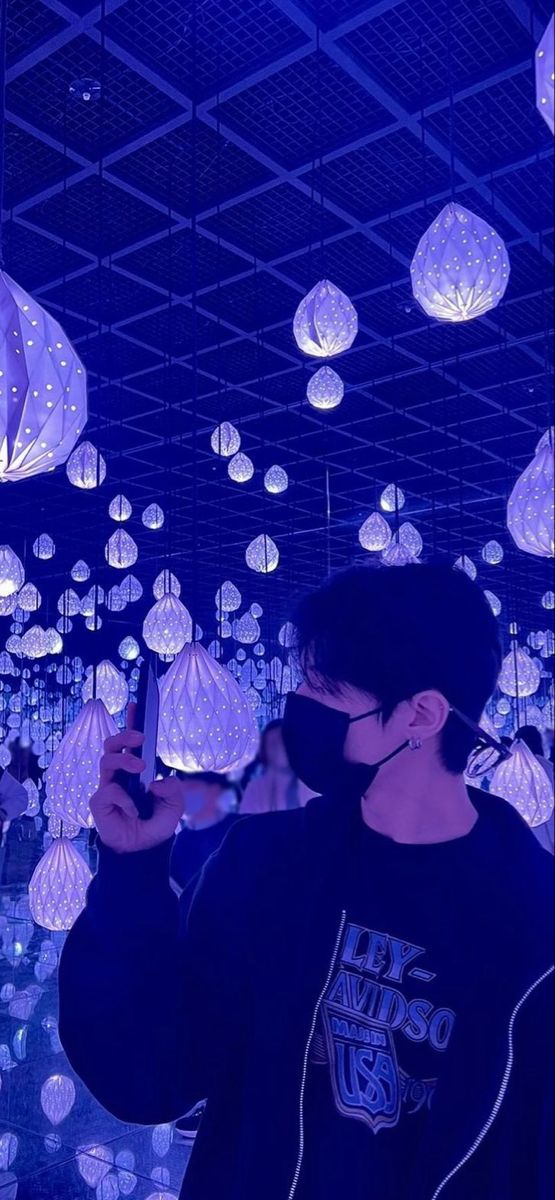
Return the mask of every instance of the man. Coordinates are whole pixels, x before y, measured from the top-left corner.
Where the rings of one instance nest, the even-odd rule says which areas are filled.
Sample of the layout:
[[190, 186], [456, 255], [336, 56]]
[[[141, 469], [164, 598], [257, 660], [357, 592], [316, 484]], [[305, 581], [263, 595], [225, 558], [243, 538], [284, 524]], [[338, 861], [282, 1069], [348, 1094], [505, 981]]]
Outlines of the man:
[[173, 848], [170, 865], [170, 874], [179, 889], [183, 890], [190, 885], [200, 873], [207, 860], [219, 847], [232, 826], [239, 820], [239, 815], [226, 809], [226, 792], [230, 788], [226, 777], [213, 772], [200, 772], [182, 777], [182, 799], [187, 825], [177, 835]]
[[70, 1060], [96, 1096], [122, 1120], [152, 1123], [172, 1120], [197, 1099], [207, 1097], [207, 1107], [183, 1187], [182, 1200], [479, 1200], [546, 1200], [551, 1193], [546, 1142], [551, 1127], [548, 1107], [551, 961], [551, 861], [507, 802], [466, 790], [462, 774], [475, 737], [466, 723], [478, 719], [495, 684], [501, 658], [496, 622], [478, 586], [448, 567], [419, 566], [348, 571], [307, 598], [297, 615], [298, 649], [307, 680], [285, 710], [285, 738], [293, 768], [309, 787], [327, 794], [299, 810], [240, 822], [206, 867], [183, 931], [168, 883], [168, 861], [181, 804], [175, 780], [153, 784], [156, 806], [152, 821], [140, 823], [128, 796], [113, 782], [115, 769], [141, 769], [123, 750], [140, 745], [140, 734], [126, 733], [109, 740], [93, 808], [102, 844], [99, 874], [90, 888], [87, 908], [70, 934], [62, 959], [60, 1032]]

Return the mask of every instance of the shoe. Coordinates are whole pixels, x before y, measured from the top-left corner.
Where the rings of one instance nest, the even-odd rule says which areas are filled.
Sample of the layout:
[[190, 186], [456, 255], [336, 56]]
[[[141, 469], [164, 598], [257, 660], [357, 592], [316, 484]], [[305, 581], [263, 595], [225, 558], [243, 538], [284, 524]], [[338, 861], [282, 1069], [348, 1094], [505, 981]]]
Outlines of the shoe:
[[204, 1111], [207, 1103], [203, 1101], [193, 1106], [191, 1110], [177, 1121], [175, 1125], [175, 1130], [179, 1135], [188, 1140], [194, 1140], [197, 1134]]

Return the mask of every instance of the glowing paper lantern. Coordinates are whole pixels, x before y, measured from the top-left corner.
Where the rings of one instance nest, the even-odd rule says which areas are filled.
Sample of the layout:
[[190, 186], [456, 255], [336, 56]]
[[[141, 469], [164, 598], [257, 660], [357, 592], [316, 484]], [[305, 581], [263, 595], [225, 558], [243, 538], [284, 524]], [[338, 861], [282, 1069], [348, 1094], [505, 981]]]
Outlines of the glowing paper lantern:
[[547, 591], [542, 597], [542, 606], [547, 610], [553, 610], [555, 607], [555, 593], [552, 591]]
[[142, 523], [148, 529], [156, 531], [163, 527], [165, 519], [165, 513], [158, 504], [154, 503], [145, 508], [142, 514]]
[[224, 421], [218, 426], [214, 430], [211, 436], [211, 445], [213, 452], [225, 458], [234, 456], [240, 450], [241, 440], [240, 435], [237, 429], [228, 421]]
[[141, 583], [133, 574], [129, 574], [123, 579], [119, 589], [122, 597], [126, 603], [133, 603], [141, 599], [143, 593], [143, 589]]
[[132, 506], [128, 499], [123, 495], [119, 494], [111, 501], [108, 509], [109, 515], [114, 521], [121, 522], [127, 521], [132, 516]]
[[64, 591], [59, 598], [57, 604], [58, 611], [62, 616], [69, 617], [79, 614], [81, 610], [81, 602], [79, 597], [73, 589], [69, 588]]
[[322, 366], [310, 379], [307, 386], [307, 398], [312, 407], [321, 411], [327, 411], [332, 410], [340, 405], [344, 396], [344, 384], [339, 375], [330, 366]]
[[55, 838], [33, 872], [29, 885], [29, 905], [34, 921], [43, 928], [53, 931], [69, 930], [81, 912], [85, 904], [87, 889], [92, 879], [92, 874], [87, 865], [71, 841], [65, 838]]
[[279, 551], [274, 541], [267, 534], [261, 534], [251, 542], [247, 548], [245, 557], [247, 565], [253, 570], [259, 573], [271, 573], [276, 569], [279, 563]]
[[106, 463], [99, 451], [88, 441], [83, 441], [73, 452], [68, 459], [66, 470], [69, 481], [77, 488], [88, 490], [94, 489], [102, 484], [106, 476]]
[[507, 524], [514, 541], [521, 550], [540, 557], [553, 557], [555, 552], [554, 452], [553, 428], [544, 434], [537, 445], [535, 457], [518, 479], [509, 498], [507, 513]]
[[156, 599], [160, 599], [166, 594], [170, 593], [177, 597], [181, 595], [181, 585], [176, 577], [168, 569], [164, 569], [156, 578], [153, 585], [153, 593]]
[[86, 582], [90, 576], [90, 569], [84, 560], [78, 560], [74, 565], [71, 571], [71, 578], [76, 582]]
[[404, 566], [410, 564], [417, 563], [418, 559], [411, 551], [408, 546], [404, 545], [395, 537], [387, 548], [382, 554], [381, 560], [384, 565], [389, 566]]
[[555, 30], [554, 19], [553, 15], [536, 50], [536, 100], [538, 109], [553, 134], [555, 129], [554, 104], [555, 72], [554, 67], [554, 44]]
[[91, 699], [86, 703], [54, 752], [51, 762], [45, 773], [46, 795], [51, 813], [84, 828], [91, 828], [94, 823], [89, 807], [90, 800], [98, 788], [100, 760], [106, 738], [116, 733], [117, 729], [101, 699]]
[[40, 606], [42, 601], [40, 593], [34, 584], [27, 582], [21, 589], [17, 596], [17, 605], [25, 612], [35, 612]]
[[226, 669], [212, 658], [201, 645], [196, 644], [184, 648], [161, 681], [158, 752], [166, 766], [187, 771], [214, 771], [222, 773], [244, 766], [254, 758], [258, 744], [258, 730], [251, 710], [237, 683]]
[[503, 561], [504, 555], [503, 548], [497, 540], [491, 540], [486, 543], [482, 550], [482, 557], [484, 561], [490, 565], [498, 565]]
[[412, 286], [415, 298], [428, 316], [444, 321], [461, 322], [483, 315], [498, 305], [506, 290], [510, 272], [509, 256], [503, 240], [490, 224], [456, 202], [449, 202], [419, 241], [411, 266]]
[[402, 509], [405, 504], [405, 496], [402, 490], [394, 484], [388, 484], [382, 493], [380, 500], [380, 505], [383, 511], [393, 513]]
[[0, 616], [11, 616], [14, 612], [17, 606], [17, 593], [13, 593], [11, 596], [5, 597], [0, 596]]
[[0, 546], [0, 598], [4, 598], [9, 597], [20, 591], [24, 581], [24, 570], [22, 562], [10, 546], [5, 544]]
[[359, 530], [358, 536], [361, 546], [366, 550], [372, 552], [379, 552], [385, 550], [390, 544], [392, 535], [390, 528], [384, 517], [378, 512], [373, 512], [366, 520]]
[[538, 690], [540, 683], [540, 671], [528, 654], [515, 643], [504, 659], [498, 683], [500, 690], [509, 696], [522, 699], [534, 695]]
[[223, 612], [229, 613], [235, 611], [240, 608], [242, 601], [241, 594], [235, 585], [230, 581], [224, 581], [216, 595], [216, 606]]
[[258, 622], [249, 611], [240, 618], [234, 621], [232, 628], [234, 638], [239, 642], [245, 644], [254, 644], [260, 640], [261, 631]]
[[423, 548], [423, 541], [419, 532], [413, 524], [409, 522], [404, 522], [394, 536], [394, 540], [414, 557], [417, 558], [421, 555]]
[[143, 624], [143, 637], [146, 644], [149, 648], [159, 654], [174, 655], [180, 652], [188, 641], [192, 640], [193, 633], [191, 616], [177, 596], [170, 592], [162, 596], [152, 607], [147, 614]]
[[137, 561], [138, 555], [138, 548], [133, 538], [124, 529], [117, 529], [110, 537], [105, 548], [105, 557], [109, 565], [117, 569], [126, 569], [131, 566]]
[[80, 608], [81, 614], [85, 616], [91, 616], [95, 614], [99, 606], [105, 602], [105, 593], [103, 588], [98, 585], [93, 585], [86, 594], [81, 601]]
[[4, 271], [0, 272], [0, 481], [20, 481], [53, 469], [66, 461], [87, 420], [86, 377], [84, 367], [60, 325]]
[[554, 791], [553, 784], [544, 769], [525, 742], [518, 740], [511, 749], [511, 757], [503, 761], [495, 770], [491, 783], [491, 791], [511, 803], [531, 827], [536, 827], [548, 821], [554, 809]]
[[60, 1074], [55, 1074], [48, 1078], [41, 1087], [41, 1106], [44, 1113], [52, 1124], [56, 1126], [62, 1122], [70, 1113], [75, 1101], [76, 1094], [74, 1082], [68, 1077]]
[[313, 357], [329, 358], [345, 351], [351, 347], [358, 333], [358, 319], [356, 311], [349, 298], [329, 280], [325, 279], [319, 282], [300, 303], [295, 315], [293, 329], [295, 339], [300, 350]]
[[139, 644], [134, 637], [128, 634], [120, 643], [118, 651], [121, 657], [127, 661], [133, 661], [140, 655], [140, 648]]
[[252, 477], [254, 473], [254, 466], [251, 459], [241, 451], [233, 457], [228, 466], [228, 475], [234, 482], [243, 483], [249, 481]]
[[113, 717], [124, 709], [128, 701], [129, 694], [126, 680], [122, 673], [108, 660], [102, 660], [97, 667], [89, 670], [86, 680], [82, 688], [82, 698], [85, 703], [93, 698], [93, 694], [96, 688], [96, 697], [104, 703], [108, 713]]
[[492, 610], [495, 616], [499, 616], [502, 610], [502, 605], [500, 599], [492, 592], [488, 590], [485, 590], [484, 593]]
[[43, 533], [33, 542], [33, 553], [39, 560], [49, 560], [55, 555], [55, 544], [52, 538], [48, 534]]
[[45, 630], [39, 625], [34, 625], [28, 629], [21, 639], [21, 650], [24, 655], [29, 658], [34, 659], [45, 657], [48, 652], [48, 647], [45, 635]]
[[101, 1145], [81, 1146], [76, 1156], [78, 1169], [80, 1174], [90, 1188], [97, 1187], [109, 1172], [113, 1163], [113, 1152], [107, 1147]]
[[288, 474], [280, 465], [274, 465], [267, 470], [264, 477], [264, 485], [267, 492], [271, 494], [280, 494], [287, 490], [289, 482]]
[[474, 581], [477, 577], [477, 568], [473, 561], [468, 556], [464, 555], [455, 560], [454, 569], [462, 571], [468, 575]]

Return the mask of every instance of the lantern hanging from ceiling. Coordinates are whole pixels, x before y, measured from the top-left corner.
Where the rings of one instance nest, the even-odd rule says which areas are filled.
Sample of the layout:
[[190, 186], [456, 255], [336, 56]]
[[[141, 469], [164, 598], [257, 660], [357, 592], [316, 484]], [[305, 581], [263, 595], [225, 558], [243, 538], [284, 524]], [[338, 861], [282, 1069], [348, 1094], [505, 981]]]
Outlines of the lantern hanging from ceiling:
[[138, 557], [138, 548], [133, 538], [123, 529], [117, 529], [109, 538], [105, 548], [105, 557], [109, 565], [117, 569], [125, 570], [136, 562]]
[[295, 314], [293, 328], [294, 336], [300, 350], [313, 357], [328, 358], [344, 352], [351, 347], [358, 333], [358, 315], [349, 297], [327, 279], [322, 279], [301, 302]]
[[156, 503], [152, 503], [143, 510], [142, 517], [142, 522], [144, 526], [150, 530], [157, 531], [163, 527], [165, 519], [165, 514], [161, 507]]
[[84, 582], [88, 580], [90, 576], [90, 569], [84, 560], [78, 560], [71, 569], [71, 578], [76, 582]]
[[365, 521], [359, 530], [358, 534], [359, 542], [364, 549], [370, 552], [379, 552], [385, 550], [390, 544], [392, 535], [390, 528], [384, 517], [378, 512], [373, 512]]
[[280, 494], [287, 490], [289, 482], [288, 475], [284, 468], [278, 465], [273, 465], [265, 472], [264, 479], [264, 486], [267, 492], [271, 494]]
[[241, 451], [235, 455], [230, 461], [228, 467], [228, 476], [235, 482], [244, 483], [250, 480], [254, 473], [254, 466], [251, 459]]
[[502, 610], [502, 605], [500, 599], [496, 595], [496, 594], [486, 589], [484, 594], [489, 603], [493, 613], [495, 616], [499, 616]]
[[122, 523], [128, 520], [132, 514], [132, 506], [128, 499], [123, 494], [119, 494], [110, 502], [108, 511], [111, 518], [115, 521]]
[[98, 585], [93, 585], [88, 591], [82, 599], [80, 605], [80, 613], [84, 616], [91, 616], [95, 614], [99, 606], [105, 603], [105, 593], [103, 588]]
[[103, 702], [109, 714], [113, 716], [121, 712], [127, 704], [129, 695], [126, 679], [110, 660], [103, 660], [94, 668], [90, 668], [87, 673], [87, 677], [82, 687], [81, 695], [84, 703], [92, 699], [94, 694]]
[[126, 603], [134, 603], [141, 599], [143, 592], [142, 583], [131, 573], [126, 575], [119, 586], [121, 595]]
[[42, 602], [41, 594], [33, 583], [27, 582], [21, 589], [17, 595], [17, 606], [25, 612], [33, 612], [38, 610]]
[[259, 737], [255, 719], [247, 700], [228, 670], [213, 659], [202, 646], [196, 644], [184, 648], [161, 681], [158, 753], [168, 767], [191, 772], [212, 771], [223, 773], [243, 767], [252, 761], [256, 754]]
[[503, 240], [490, 224], [456, 202], [449, 202], [419, 241], [411, 266], [412, 286], [415, 298], [427, 315], [441, 321], [464, 322], [485, 314], [498, 305], [506, 290], [510, 272], [509, 256]]
[[147, 614], [143, 624], [143, 637], [146, 644], [149, 648], [159, 654], [174, 655], [180, 652], [187, 642], [192, 641], [193, 634], [192, 621], [190, 614], [187, 609], [173, 592], [168, 592], [155, 602]]
[[519, 549], [539, 557], [553, 557], [555, 553], [554, 448], [554, 430], [549, 428], [537, 444], [535, 457], [519, 477], [509, 499], [507, 513], [507, 524], [512, 537]]
[[340, 405], [344, 396], [344, 384], [337, 372], [328, 366], [322, 366], [310, 379], [307, 386], [307, 398], [312, 407], [320, 411], [331, 411]]
[[404, 522], [399, 529], [394, 535], [394, 540], [407, 551], [413, 558], [417, 558], [422, 554], [423, 548], [423, 541], [419, 532], [411, 522]]
[[247, 565], [253, 570], [259, 573], [271, 573], [276, 569], [279, 563], [279, 551], [277, 546], [273, 540], [267, 534], [261, 534], [251, 542], [247, 548], [245, 556]]
[[57, 603], [58, 612], [63, 616], [70, 617], [80, 614], [81, 608], [81, 600], [73, 588], [67, 588], [60, 596]]
[[512, 748], [510, 757], [502, 762], [495, 771], [491, 783], [491, 793], [501, 796], [513, 805], [530, 826], [536, 827], [548, 821], [554, 809], [554, 792], [553, 783], [540, 763], [524, 741], [517, 740]]
[[498, 683], [500, 690], [509, 696], [522, 699], [534, 695], [538, 690], [540, 683], [540, 671], [529, 655], [520, 647], [515, 642], [511, 649], [504, 659]]
[[52, 538], [48, 534], [43, 533], [33, 542], [33, 554], [40, 560], [49, 560], [55, 555], [55, 544]]
[[409, 547], [402, 544], [395, 535], [390, 544], [384, 551], [381, 558], [382, 563], [387, 566], [394, 567], [405, 566], [411, 564], [418, 563], [418, 559], [412, 552]]
[[490, 565], [500, 565], [503, 560], [504, 556], [503, 548], [497, 540], [491, 540], [486, 543], [482, 550], [482, 557], [484, 561]]
[[140, 645], [132, 635], [128, 635], [123, 638], [119, 645], [118, 650], [119, 655], [126, 661], [133, 661], [140, 656]]
[[89, 807], [90, 800], [98, 788], [100, 760], [106, 738], [117, 732], [117, 728], [101, 699], [90, 699], [84, 706], [56, 749], [51, 762], [45, 773], [46, 794], [51, 813], [84, 828], [91, 828], [94, 823]]
[[401, 510], [405, 504], [405, 496], [402, 489], [393, 484], [389, 484], [383, 491], [380, 500], [380, 505], [383, 511], [390, 513], [394, 513]]
[[213, 452], [223, 457], [232, 457], [240, 450], [241, 440], [238, 430], [229, 421], [225, 421], [218, 425], [214, 430], [211, 436], [211, 445]]
[[69, 838], [55, 838], [35, 869], [29, 884], [29, 905], [34, 921], [43, 928], [53, 931], [69, 930], [72, 926], [84, 907], [87, 889], [92, 879], [91, 871]]
[[547, 610], [551, 610], [555, 609], [555, 593], [552, 591], [547, 591], [542, 597], [542, 606]]
[[17, 555], [9, 545], [0, 545], [0, 598], [7, 598], [19, 592], [24, 583], [24, 570], [22, 562]]
[[555, 72], [554, 57], [555, 19], [553, 14], [537, 48], [536, 55], [536, 95], [537, 107], [553, 135], [555, 129], [554, 106]]
[[477, 569], [475, 563], [467, 555], [462, 555], [454, 562], [454, 569], [462, 571], [468, 575], [472, 580], [476, 580], [477, 576]]
[[242, 598], [241, 594], [237, 588], [231, 581], [227, 580], [221, 586], [216, 595], [216, 604], [219, 610], [226, 613], [230, 613], [235, 611], [240, 608], [242, 602]]
[[94, 489], [102, 484], [106, 476], [106, 462], [98, 450], [88, 441], [83, 441], [71, 454], [67, 462], [66, 471], [69, 481], [77, 488], [87, 490]]
[[58, 322], [4, 272], [0, 270], [0, 481], [20, 481], [54, 469], [66, 460], [86, 424], [87, 416], [86, 374], [83, 365]]

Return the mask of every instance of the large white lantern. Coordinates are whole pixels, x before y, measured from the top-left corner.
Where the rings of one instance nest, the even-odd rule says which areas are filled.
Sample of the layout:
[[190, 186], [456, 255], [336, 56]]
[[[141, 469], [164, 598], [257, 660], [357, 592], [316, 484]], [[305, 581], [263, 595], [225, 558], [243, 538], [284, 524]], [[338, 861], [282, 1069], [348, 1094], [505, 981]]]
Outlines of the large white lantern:
[[245, 557], [247, 565], [253, 570], [259, 573], [271, 573], [276, 569], [279, 563], [279, 551], [277, 546], [273, 540], [267, 534], [262, 534], [253, 540], [247, 548]]
[[553, 134], [555, 130], [554, 105], [555, 70], [554, 63], [555, 18], [552, 16], [536, 51], [536, 99], [538, 109]]
[[9, 545], [0, 545], [0, 598], [10, 597], [20, 591], [24, 583], [24, 570], [22, 562]]
[[51, 470], [64, 463], [83, 429], [87, 419], [87, 398], [85, 369], [60, 325], [5, 272], [0, 271], [0, 481], [20, 481]]
[[411, 266], [412, 285], [414, 296], [427, 315], [442, 321], [463, 322], [485, 314], [498, 305], [506, 290], [510, 272], [509, 256], [503, 240], [490, 224], [455, 201], [446, 205], [419, 242]]
[[307, 398], [312, 407], [320, 411], [331, 411], [340, 405], [344, 396], [344, 384], [338, 373], [328, 366], [322, 366], [310, 379], [307, 386]]
[[180, 652], [187, 642], [191, 641], [193, 636], [192, 619], [187, 609], [173, 592], [169, 592], [156, 601], [147, 614], [143, 624], [143, 637], [146, 644], [149, 648], [159, 654], [168, 655], [174, 655]]
[[373, 512], [365, 521], [359, 530], [358, 536], [361, 546], [366, 550], [370, 552], [379, 552], [385, 550], [390, 544], [392, 535], [389, 525], [383, 516], [378, 512]]
[[507, 513], [507, 524], [514, 541], [521, 550], [539, 557], [553, 557], [555, 553], [554, 448], [554, 430], [549, 428], [539, 441], [534, 458], [517, 480], [509, 499]]
[[228, 421], [224, 421], [218, 426], [214, 430], [211, 436], [211, 445], [213, 452], [225, 458], [234, 456], [239, 451], [241, 443], [240, 435], [237, 429]]
[[129, 696], [128, 687], [125, 677], [114, 665], [110, 660], [103, 660], [94, 668], [90, 668], [87, 673], [87, 677], [83, 685], [81, 694], [84, 703], [92, 699], [94, 694], [103, 702], [109, 714], [113, 716], [121, 712], [125, 708]]
[[499, 688], [505, 694], [512, 697], [522, 699], [534, 695], [538, 690], [540, 683], [540, 670], [530, 656], [520, 647], [515, 642], [511, 649], [504, 659], [499, 679]]
[[301, 302], [295, 314], [293, 329], [295, 339], [300, 350], [313, 357], [328, 358], [344, 352], [352, 346], [358, 331], [358, 315], [349, 297], [327, 279], [322, 279]]
[[109, 565], [117, 569], [125, 570], [131, 566], [137, 561], [138, 555], [138, 548], [133, 538], [128, 534], [126, 530], [119, 528], [109, 538], [105, 548], [105, 557]]
[[259, 736], [254, 716], [245, 696], [227, 669], [215, 661], [202, 646], [196, 644], [184, 648], [161, 681], [158, 753], [168, 767], [191, 772], [204, 771], [226, 772], [243, 767], [253, 760], [257, 751]]
[[491, 781], [491, 792], [510, 802], [531, 826], [535, 827], [544, 823], [550, 818], [554, 807], [554, 790], [553, 783], [540, 763], [525, 742], [518, 740], [512, 748], [511, 756], [498, 766]]
[[69, 838], [62, 837], [54, 840], [35, 868], [29, 884], [29, 905], [34, 921], [43, 928], [53, 931], [69, 930], [72, 926], [84, 907], [87, 889], [92, 879], [91, 871]]
[[90, 699], [84, 706], [55, 751], [51, 762], [45, 773], [46, 794], [51, 813], [84, 828], [90, 828], [95, 824], [88, 804], [98, 787], [100, 763], [105, 740], [117, 732], [117, 728], [101, 699]]
[[106, 476], [106, 462], [98, 450], [88, 441], [83, 441], [73, 452], [68, 459], [66, 470], [69, 481], [77, 488], [87, 490], [94, 489], [102, 484]]

